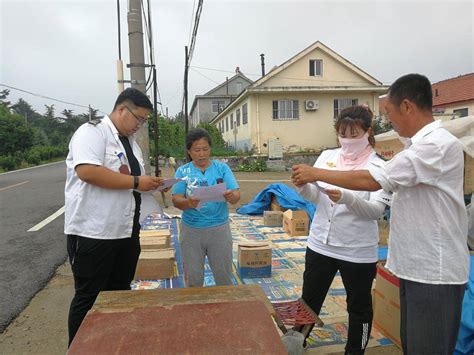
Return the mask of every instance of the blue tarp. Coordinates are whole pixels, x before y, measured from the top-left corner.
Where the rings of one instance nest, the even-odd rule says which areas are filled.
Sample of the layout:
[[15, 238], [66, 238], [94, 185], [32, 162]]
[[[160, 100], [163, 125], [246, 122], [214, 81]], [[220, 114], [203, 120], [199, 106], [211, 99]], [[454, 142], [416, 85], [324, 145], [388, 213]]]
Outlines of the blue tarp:
[[270, 184], [257, 195], [255, 197], [253, 201], [237, 209], [236, 212], [240, 214], [251, 215], [262, 215], [264, 211], [269, 210], [271, 202], [272, 195], [276, 196], [278, 202], [283, 208], [287, 208], [293, 210], [303, 210], [307, 212], [310, 220], [311, 220], [314, 214], [316, 206], [312, 203], [302, 198], [297, 192], [286, 185], [281, 183], [276, 183], [274, 184]]
[[470, 275], [464, 297], [463, 302], [461, 320], [461, 324], [454, 354], [457, 355], [470, 355], [474, 354], [474, 255], [471, 255], [470, 260]]

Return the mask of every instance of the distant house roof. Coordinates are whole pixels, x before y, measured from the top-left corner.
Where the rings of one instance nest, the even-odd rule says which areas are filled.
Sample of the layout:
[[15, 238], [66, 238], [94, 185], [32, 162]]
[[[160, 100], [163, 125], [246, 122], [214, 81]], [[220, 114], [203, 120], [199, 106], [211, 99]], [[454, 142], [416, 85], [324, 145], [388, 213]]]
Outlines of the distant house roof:
[[470, 73], [435, 83], [432, 85], [433, 95], [433, 107], [437, 107], [465, 101], [474, 100], [474, 73]]
[[254, 82], [252, 80], [248, 78], [241, 72], [239, 67], [237, 67], [235, 73], [236, 71], [236, 74], [222, 83], [215, 87], [210, 90], [203, 95], [196, 95], [193, 101], [190, 112], [190, 116], [192, 114], [196, 106], [197, 102], [198, 99], [205, 98], [210, 98], [212, 97], [217, 99], [221, 98], [222, 99], [230, 98], [231, 100], [240, 94], [239, 92], [237, 95], [224, 95], [220, 94], [218, 95], [212, 94], [217, 91], [228, 83], [238, 78], [241, 78], [251, 84]]
[[[432, 84], [433, 100], [433, 107], [435, 108], [457, 103], [474, 100], [474, 72], [469, 74], [462, 75], [455, 78], [448, 79]], [[384, 112], [384, 107], [386, 96], [381, 96], [379, 99], [379, 112]]]
[[[238, 67], [236, 69], [236, 74], [232, 77], [225, 81], [221, 84], [216, 87], [215, 87], [203, 95], [201, 95], [201, 97], [206, 96], [210, 96], [214, 95], [212, 93], [218, 90], [223, 87], [229, 82], [239, 77], [246, 81], [250, 84], [254, 83], [253, 82], [252, 80], [248, 78], [242, 73]], [[217, 95], [220, 96], [222, 95]]]

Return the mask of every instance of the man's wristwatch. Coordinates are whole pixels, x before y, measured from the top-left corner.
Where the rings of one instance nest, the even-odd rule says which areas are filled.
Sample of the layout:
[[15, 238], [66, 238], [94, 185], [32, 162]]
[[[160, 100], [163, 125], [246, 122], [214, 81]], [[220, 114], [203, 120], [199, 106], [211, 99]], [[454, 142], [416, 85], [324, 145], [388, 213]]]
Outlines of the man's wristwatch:
[[138, 187], [139, 183], [139, 178], [138, 176], [134, 176], [134, 184], [133, 188], [135, 191]]

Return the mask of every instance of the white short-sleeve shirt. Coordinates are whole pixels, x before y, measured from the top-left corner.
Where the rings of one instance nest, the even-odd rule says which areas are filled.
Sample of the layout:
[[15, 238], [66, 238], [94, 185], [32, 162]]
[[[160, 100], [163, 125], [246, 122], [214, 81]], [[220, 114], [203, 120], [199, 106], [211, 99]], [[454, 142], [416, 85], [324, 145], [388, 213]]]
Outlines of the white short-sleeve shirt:
[[[131, 237], [135, 207], [135, 201], [131, 189], [108, 189], [95, 186], [81, 180], [76, 173], [75, 168], [81, 164], [89, 164], [103, 166], [117, 173], [121, 165], [126, 164], [130, 168], [123, 145], [120, 141], [118, 131], [109, 117], [105, 116], [99, 123], [95, 124], [86, 123], [79, 127], [71, 139], [69, 146], [69, 152], [66, 160], [67, 174], [65, 189], [65, 225], [64, 230], [65, 234], [69, 234], [98, 239], [118, 239]], [[144, 163], [141, 150], [134, 138], [129, 137], [132, 150], [140, 165], [141, 173], [144, 174]]]
[[461, 143], [445, 129], [440, 127], [439, 120], [425, 126], [411, 138], [412, 145], [396, 155], [389, 161], [379, 166], [374, 165], [368, 169], [373, 178], [387, 191], [393, 191], [388, 254], [386, 267], [398, 277], [417, 282], [432, 284], [462, 284], [467, 282], [469, 270], [469, 254], [467, 246], [467, 216], [463, 196], [463, 185], [464, 163]]

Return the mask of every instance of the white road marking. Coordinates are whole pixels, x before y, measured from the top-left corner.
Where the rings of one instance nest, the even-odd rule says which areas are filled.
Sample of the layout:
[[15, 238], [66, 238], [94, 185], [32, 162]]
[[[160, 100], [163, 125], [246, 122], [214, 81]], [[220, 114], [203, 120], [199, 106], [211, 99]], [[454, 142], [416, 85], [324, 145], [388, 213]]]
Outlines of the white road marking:
[[2, 188], [0, 188], [0, 191], [4, 190], [18, 186], [28, 183], [30, 181], [26, 181], [12, 185]]
[[48, 217], [44, 220], [28, 230], [27, 232], [34, 232], [39, 230], [51, 222], [64, 213], [65, 207], [66, 206], [63, 206], [57, 211], [55, 213]]

